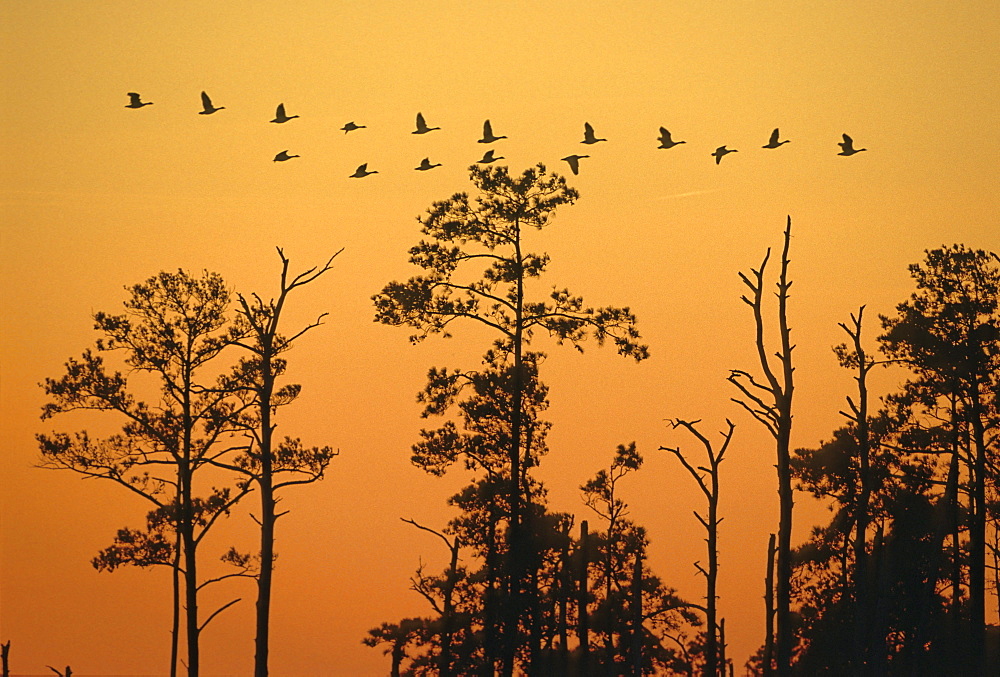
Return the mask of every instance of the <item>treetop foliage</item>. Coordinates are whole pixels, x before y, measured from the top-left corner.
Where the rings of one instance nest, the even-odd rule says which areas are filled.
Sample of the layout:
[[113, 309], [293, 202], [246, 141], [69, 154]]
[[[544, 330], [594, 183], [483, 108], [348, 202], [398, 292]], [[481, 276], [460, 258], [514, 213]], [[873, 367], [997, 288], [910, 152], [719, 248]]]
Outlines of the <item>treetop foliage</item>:
[[[559, 175], [549, 174], [541, 163], [516, 178], [504, 167], [471, 167], [471, 179], [479, 194], [472, 200], [468, 193], [457, 193], [448, 200], [437, 202], [420, 221], [423, 233], [430, 237], [410, 249], [410, 262], [425, 271], [405, 282], [391, 282], [374, 298], [376, 321], [395, 326], [408, 326], [417, 330], [409, 339], [416, 343], [437, 332], [449, 337], [449, 324], [459, 317], [471, 318], [493, 329], [509, 341], [529, 341], [536, 327], [545, 331], [560, 343], [568, 342], [580, 351], [588, 334], [601, 345], [610, 339], [621, 354], [639, 361], [648, 357], [648, 348], [640, 343], [635, 317], [628, 307], [591, 307], [567, 289], [554, 288], [545, 301], [525, 298], [525, 282], [543, 275], [550, 256], [524, 251], [523, 228], [541, 229], [550, 222], [557, 207], [574, 202], [579, 195]], [[482, 264], [477, 271], [465, 272], [475, 262]]]

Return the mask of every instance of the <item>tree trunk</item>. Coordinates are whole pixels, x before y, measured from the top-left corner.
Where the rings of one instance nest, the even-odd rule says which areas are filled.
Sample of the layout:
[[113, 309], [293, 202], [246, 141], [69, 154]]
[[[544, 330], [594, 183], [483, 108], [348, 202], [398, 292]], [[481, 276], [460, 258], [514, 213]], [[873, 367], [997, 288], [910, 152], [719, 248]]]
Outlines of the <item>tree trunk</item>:
[[791, 562], [791, 542], [793, 495], [789, 448], [790, 440], [791, 414], [782, 418], [785, 425], [779, 428], [778, 447], [778, 467], [780, 512], [776, 568], [776, 617], [777, 629], [776, 646], [777, 670], [779, 677], [789, 677], [791, 670], [792, 632], [790, 620], [792, 563]]
[[183, 533], [185, 569], [184, 573], [185, 583], [185, 599], [186, 635], [188, 654], [187, 669], [189, 677], [198, 677], [200, 668], [199, 651], [199, 640], [200, 630], [198, 622], [197, 573], [196, 550], [193, 536], [189, 533]]
[[970, 665], [976, 674], [985, 675], [986, 667], [985, 635], [986, 625], [985, 606], [986, 588], [985, 584], [986, 568], [986, 533], [987, 511], [985, 488], [987, 481], [987, 451], [980, 398], [978, 375], [973, 375], [970, 397], [972, 404], [971, 413], [974, 450], [971, 494], [969, 578], [970, 624]]
[[486, 558], [487, 582], [484, 603], [484, 644], [485, 660], [483, 668], [483, 677], [494, 677], [497, 659], [498, 592], [497, 587], [497, 558], [495, 501], [490, 500], [490, 519], [487, 528], [488, 534]]
[[[258, 396], [260, 423], [260, 473], [258, 484], [261, 496], [260, 539], [260, 569], [257, 580], [258, 588], [256, 607], [255, 667], [254, 672], [255, 677], [267, 677], [269, 652], [269, 624], [274, 561], [275, 501], [273, 490], [273, 426], [271, 420], [272, 399], [275, 380], [271, 360], [273, 349], [273, 336], [262, 337], [261, 374], [261, 386]], [[275, 314], [274, 323], [278, 320]]]
[[727, 646], [725, 634], [725, 620], [724, 618], [719, 621], [719, 672], [723, 675], [727, 674], [726, 665], [727, 667]]
[[177, 531], [175, 541], [175, 549], [172, 567], [172, 609], [171, 642], [170, 677], [177, 677], [179, 654], [180, 608], [180, 563], [182, 551], [182, 544], [179, 531]]
[[713, 490], [709, 498], [707, 529], [708, 554], [709, 558], [706, 580], [706, 616], [707, 626], [706, 630], [705, 665], [705, 677], [717, 677], [718, 673], [717, 609], [716, 601], [717, 597], [718, 554], [717, 549], [718, 527], [718, 471], [717, 464], [712, 464], [712, 473]]
[[[917, 632], [913, 646], [922, 647], [929, 641], [935, 592], [942, 568], [941, 561], [944, 554], [944, 541], [956, 519], [959, 472], [958, 434], [956, 430], [953, 442], [954, 447], [951, 456], [944, 494], [939, 499], [933, 510], [934, 529], [932, 542], [929, 547], [931, 558], [928, 578], [919, 597]], [[879, 572], [880, 592], [876, 597], [878, 606], [884, 606], [881, 580], [889, 578], [886, 569], [888, 565], [886, 556], [881, 556], [877, 564]], [[877, 670], [884, 665], [886, 651], [883, 633], [880, 646], [873, 646], [873, 653], [877, 648], [877, 657], [874, 662]], [[956, 628], [952, 624], [951, 633], [951, 644], [957, 644], [959, 638], [956, 633]], [[879, 622], [876, 628], [882, 631], [881, 614], [878, 610], [875, 615]], [[920, 674], [920, 664], [914, 666], [913, 674]], [[881, 530], [875, 543], [881, 546]], [[954, 612], [949, 612], [949, 618], [955, 620]], [[952, 585], [954, 591], [955, 582], [953, 578]], [[957, 567], [953, 567], [953, 575]]]
[[[874, 535], [872, 553], [873, 567], [876, 573], [873, 579], [873, 619], [870, 625], [870, 640], [872, 672], [877, 675], [888, 675], [889, 648], [887, 640], [890, 611], [890, 589], [893, 577], [892, 572], [893, 568], [892, 553], [887, 545], [883, 526], [880, 523]], [[934, 585], [926, 599], [929, 608]], [[926, 631], [927, 625], [921, 623], [918, 632]], [[905, 667], [898, 672], [905, 675]]]
[[274, 547], [275, 503], [271, 484], [262, 482], [260, 486], [262, 506], [261, 525], [261, 543], [260, 556], [261, 562], [257, 582], [258, 591], [256, 604], [255, 677], [268, 677], [269, 641], [269, 624], [273, 575]]
[[633, 572], [631, 596], [632, 616], [631, 651], [632, 673], [633, 677], [642, 677], [643, 673], [642, 647], [643, 641], [642, 583], [642, 564], [643, 554], [641, 547], [636, 552]]
[[457, 565], [460, 546], [459, 540], [456, 536], [451, 546], [451, 555], [447, 580], [447, 586], [444, 592], [441, 641], [441, 652], [439, 670], [439, 677], [451, 677], [451, 652], [453, 625], [453, 595], [458, 576], [457, 571]]
[[194, 534], [193, 499], [189, 441], [187, 439], [186, 462], [179, 472], [179, 478], [181, 501], [179, 508], [180, 517], [178, 526], [180, 538], [183, 548], [185, 595], [185, 620], [187, 651], [187, 667], [188, 677], [198, 677], [200, 669], [199, 651], [198, 594], [197, 562], [196, 555], [197, 543]]
[[762, 670], [765, 677], [770, 677], [773, 673], [774, 645], [774, 621], [775, 617], [774, 598], [774, 563], [776, 550], [775, 543], [775, 533], [769, 536], [765, 585], [766, 627]]
[[190, 356], [192, 349], [189, 338], [188, 355], [183, 375], [182, 405], [182, 425], [181, 456], [178, 469], [178, 488], [179, 492], [178, 521], [179, 537], [183, 547], [185, 592], [186, 636], [188, 655], [187, 668], [189, 677], [198, 677], [200, 672], [198, 608], [197, 598], [198, 592], [197, 563], [196, 555], [197, 543], [195, 536], [193, 478], [195, 463], [193, 452], [192, 379], [193, 363]]
[[870, 604], [867, 544], [867, 536], [869, 521], [869, 506], [872, 489], [870, 462], [871, 444], [868, 417], [868, 399], [867, 376], [874, 363], [867, 360], [861, 340], [863, 312], [866, 307], [862, 305], [854, 321], [854, 331], [841, 324], [854, 341], [854, 353], [858, 359], [858, 373], [855, 379], [858, 385], [858, 402], [854, 412], [855, 436], [858, 447], [860, 491], [855, 511], [855, 532], [853, 548], [854, 558], [854, 588], [855, 606], [853, 637], [853, 662], [855, 672], [862, 675], [870, 674], [869, 656], [870, 652], [868, 641], [870, 634], [868, 628], [873, 611]]
[[567, 675], [569, 671], [569, 630], [568, 626], [569, 600], [573, 590], [573, 582], [570, 553], [570, 544], [571, 538], [567, 527], [566, 542], [562, 555], [559, 583], [559, 609], [558, 630], [560, 643], [559, 656], [560, 675]]
[[504, 600], [503, 651], [501, 666], [503, 677], [513, 677], [518, 635], [519, 622], [524, 606], [523, 591], [524, 561], [524, 536], [522, 527], [521, 474], [521, 442], [523, 387], [523, 357], [522, 353], [523, 331], [523, 272], [519, 224], [515, 224], [515, 258], [519, 267], [515, 305], [516, 311], [513, 344], [514, 359], [511, 389], [511, 435], [509, 455], [510, 471], [510, 519], [508, 539], [507, 593]]
[[578, 612], [578, 626], [577, 631], [579, 650], [579, 676], [584, 677], [589, 677], [589, 617], [588, 613], [589, 579], [589, 545], [588, 522], [582, 520], [580, 530], [580, 565], [577, 606]]

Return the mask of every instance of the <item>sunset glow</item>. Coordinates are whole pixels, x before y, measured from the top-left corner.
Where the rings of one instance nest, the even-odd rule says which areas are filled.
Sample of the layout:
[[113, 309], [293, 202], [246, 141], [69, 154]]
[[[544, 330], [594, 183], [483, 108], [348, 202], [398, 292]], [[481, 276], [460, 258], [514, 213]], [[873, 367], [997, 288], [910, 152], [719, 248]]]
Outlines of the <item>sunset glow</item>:
[[[12, 675], [41, 675], [70, 664], [74, 675], [168, 675], [170, 662], [171, 578], [168, 566], [99, 572], [90, 563], [122, 527], [142, 528], [149, 505], [114, 483], [40, 468], [39, 433], [88, 431], [94, 438], [120, 432], [123, 420], [110, 413], [75, 411], [41, 421], [45, 383], [95, 344], [94, 313], [120, 314], [129, 288], [161, 272], [218, 273], [230, 291], [269, 299], [279, 294], [280, 248], [293, 275], [333, 260], [329, 271], [291, 295], [281, 321], [289, 332], [325, 318], [294, 342], [283, 383], [302, 384], [301, 397], [276, 415], [276, 435], [336, 451], [322, 481], [281, 490], [271, 617], [270, 670], [277, 677], [387, 675], [391, 658], [361, 642], [371, 627], [431, 613], [426, 600], [408, 588], [420, 563], [436, 576], [450, 563], [442, 540], [402, 519], [442, 530], [459, 512], [445, 502], [476, 476], [459, 465], [437, 478], [409, 462], [421, 428], [437, 427], [417, 401], [431, 367], [475, 370], [496, 336], [481, 323], [460, 321], [412, 345], [413, 328], [377, 322], [373, 295], [420, 272], [407, 261], [429, 208], [459, 192], [476, 193], [468, 168], [506, 166], [514, 177], [541, 163], [580, 194], [541, 229], [524, 229], [525, 248], [552, 257], [544, 276], [527, 284], [535, 298], [566, 287], [595, 307], [629, 308], [650, 358], [636, 361], [590, 339], [578, 351], [538, 330], [530, 347], [546, 354], [538, 373], [548, 388], [549, 453], [531, 473], [548, 488], [548, 508], [597, 525], [580, 487], [611, 462], [617, 446], [634, 442], [645, 463], [618, 486], [633, 521], [647, 530], [646, 566], [685, 599], [704, 604], [705, 531], [691, 511], [705, 511], [705, 495], [667, 446], [701, 458], [703, 447], [670, 419], [693, 421], [717, 444], [731, 419], [736, 427], [721, 468], [718, 606], [736, 675], [763, 642], [767, 537], [778, 529], [774, 439], [734, 399], [731, 369], [760, 372], [752, 315], [739, 274], [757, 268], [770, 248], [763, 304], [771, 323], [784, 228], [791, 218], [789, 322], [795, 347], [794, 448], [817, 448], [844, 424], [845, 398], [858, 387], [830, 348], [847, 340], [842, 324], [866, 305], [865, 343], [874, 354], [881, 324], [915, 289], [907, 266], [924, 261], [925, 251], [955, 244], [1000, 253], [1000, 126], [1000, 6], [995, 2], [568, 2], [319, 2], [278, 3], [7, 2], [0, 8], [5, 156], [0, 168], [0, 431], [0, 643], [10, 640]], [[255, 585], [236, 577], [205, 590], [202, 616], [239, 597], [201, 636], [201, 675], [253, 675]], [[199, 549], [206, 576], [226, 573], [219, 559], [231, 546], [257, 551], [259, 500], [252, 494], [215, 527]], [[792, 546], [832, 519], [828, 504], [796, 491]], [[907, 377], [900, 367], [871, 372], [872, 408]], [[147, 374], [130, 374], [139, 392], [157, 402], [157, 385]], [[997, 594], [986, 594], [986, 624], [998, 625]], [[221, 469], [209, 470], [202, 485], [234, 483]], [[104, 356], [111, 368], [128, 371], [119, 352]], [[661, 148], [661, 126], [680, 144]]]

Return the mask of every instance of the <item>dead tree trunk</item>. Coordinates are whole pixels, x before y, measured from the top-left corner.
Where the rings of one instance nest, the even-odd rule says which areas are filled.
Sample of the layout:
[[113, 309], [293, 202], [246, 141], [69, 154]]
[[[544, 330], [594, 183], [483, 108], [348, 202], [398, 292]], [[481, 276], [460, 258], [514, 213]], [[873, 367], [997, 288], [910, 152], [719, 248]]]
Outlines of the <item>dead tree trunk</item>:
[[771, 357], [765, 344], [763, 310], [763, 278], [770, 254], [768, 250], [759, 269], [751, 271], [753, 279], [740, 272], [740, 277], [752, 293], [752, 299], [742, 295], [742, 300], [753, 309], [756, 332], [755, 341], [759, 360], [766, 382], [760, 384], [748, 371], [732, 370], [728, 379], [741, 391], [744, 399], [732, 398], [767, 428], [776, 441], [777, 472], [779, 501], [779, 523], [776, 556], [776, 657], [778, 676], [786, 677], [790, 676], [792, 647], [791, 608], [791, 540], [793, 501], [792, 477], [790, 459], [790, 440], [792, 421], [793, 374], [792, 355], [795, 346], [791, 342], [787, 316], [787, 303], [792, 282], [788, 279], [789, 251], [791, 232], [791, 220], [788, 216], [777, 286], [778, 311], [777, 318], [780, 348], [776, 351], [777, 367], [772, 367]]
[[774, 565], [776, 549], [775, 540], [775, 534], [771, 533], [769, 537], [765, 583], [765, 592], [766, 620], [765, 639], [763, 659], [763, 676], [770, 677], [773, 673], [774, 649], [774, 621], [775, 617], [774, 598]]
[[10, 677], [9, 668], [9, 654], [11, 642], [9, 640], [1, 645], [0, 646], [0, 661], [2, 661], [2, 677]]
[[[257, 577], [256, 626], [254, 668], [254, 677], [268, 677], [269, 659], [271, 604], [275, 553], [274, 548], [276, 520], [284, 514], [277, 511], [277, 490], [291, 484], [309, 483], [322, 477], [322, 468], [318, 472], [301, 461], [293, 468], [283, 468], [275, 459], [279, 451], [273, 437], [276, 426], [272, 419], [277, 407], [290, 402], [296, 396], [277, 388], [276, 380], [283, 373], [285, 360], [280, 355], [290, 348], [293, 341], [320, 324], [325, 314], [289, 338], [278, 333], [281, 317], [288, 295], [296, 288], [310, 283], [331, 269], [333, 260], [340, 254], [339, 250], [321, 267], [314, 267], [289, 279], [289, 260], [279, 246], [277, 250], [282, 263], [279, 297], [266, 303], [256, 293], [250, 300], [239, 294], [241, 313], [249, 328], [250, 340], [242, 346], [252, 353], [256, 368], [255, 377], [250, 387], [254, 394], [258, 420], [256, 429], [251, 432], [256, 451], [251, 448], [247, 455], [256, 460], [258, 466], [249, 474], [260, 492], [260, 570]], [[289, 470], [302, 474], [297, 479], [279, 482], [279, 473]]]
[[[722, 519], [718, 515], [719, 491], [719, 467], [732, 438], [735, 427], [731, 421], [727, 420], [728, 430], [723, 433], [723, 442], [718, 452], [715, 451], [711, 442], [696, 429], [695, 425], [701, 421], [690, 422], [677, 419], [670, 422], [674, 428], [683, 427], [698, 439], [705, 448], [708, 465], [694, 467], [684, 456], [679, 448], [660, 447], [660, 449], [672, 452], [698, 484], [707, 500], [708, 510], [704, 517], [695, 511], [695, 516], [707, 532], [708, 562], [707, 570], [697, 563], [696, 567], [706, 580], [706, 618], [707, 622], [704, 673], [705, 677], [717, 677], [720, 668], [717, 614], [718, 543], [718, 527]], [[707, 471], [708, 477], [707, 482], [704, 475]]]
[[725, 618], [719, 620], [719, 648], [720, 664], [719, 674], [724, 675], [722, 676], [729, 674], [727, 667], [729, 663], [727, 656], [727, 647], [725, 631]]

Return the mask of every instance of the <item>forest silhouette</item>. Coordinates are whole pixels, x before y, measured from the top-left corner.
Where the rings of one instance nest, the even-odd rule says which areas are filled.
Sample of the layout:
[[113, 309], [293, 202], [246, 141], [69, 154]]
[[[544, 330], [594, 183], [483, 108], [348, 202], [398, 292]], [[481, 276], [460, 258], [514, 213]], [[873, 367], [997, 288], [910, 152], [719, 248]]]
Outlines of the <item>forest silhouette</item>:
[[[550, 505], [536, 471], [549, 451], [543, 340], [568, 348], [611, 347], [621, 356], [639, 363], [650, 356], [630, 307], [596, 306], [545, 278], [550, 256], [529, 250], [525, 234], [546, 229], [557, 210], [576, 201], [579, 193], [540, 163], [517, 176], [501, 165], [475, 164], [469, 168], [473, 189], [434, 203], [420, 221], [423, 238], [408, 251], [416, 275], [388, 283], [372, 297], [375, 322], [412, 329], [412, 344], [476, 325], [490, 334], [478, 365], [430, 367], [418, 399], [429, 422], [412, 446], [411, 463], [434, 476], [464, 470], [473, 479], [447, 501], [456, 516], [441, 526], [400, 517], [448, 552], [444, 571], [415, 570], [409, 588], [427, 602], [424, 616], [386, 620], [358, 640], [385, 653], [391, 675], [734, 675], [989, 675], [1000, 669], [1000, 628], [987, 622], [987, 603], [1000, 595], [1000, 454], [1000, 257], [958, 244], [932, 249], [910, 267], [913, 291], [872, 328], [863, 305], [840, 325], [846, 340], [832, 349], [857, 386], [844, 394], [843, 425], [811, 448], [792, 448], [794, 377], [792, 219], [786, 220], [775, 276], [769, 249], [758, 268], [740, 274], [748, 313], [733, 334], [755, 348], [755, 365], [728, 365], [734, 408], [744, 422], [668, 419], [668, 425], [686, 432], [694, 448], [661, 446], [656, 452], [674, 457], [707, 500], [694, 516], [705, 531], [704, 597], [687, 601], [648, 567], [646, 552], [655, 534], [632, 520], [621, 489], [644, 464], [635, 442], [623, 441], [579, 491], [593, 518], [582, 522]], [[241, 598], [205, 609], [203, 590], [224, 580], [246, 578], [256, 595], [254, 675], [267, 675], [275, 533], [282, 490], [291, 485], [315, 485], [334, 467], [338, 450], [276, 435], [283, 408], [294, 403], [301, 389], [283, 379], [297, 340], [329, 321], [324, 315], [302, 326], [284, 327], [282, 313], [310, 284], [331, 270], [340, 251], [298, 274], [281, 248], [278, 296], [232, 292], [217, 273], [162, 272], [128, 288], [123, 313], [94, 313], [97, 341], [45, 383], [45, 421], [75, 410], [105, 411], [121, 430], [96, 438], [83, 431], [39, 433], [40, 465], [114, 483], [148, 504], [145, 526], [122, 528], [92, 562], [97, 570], [161, 567], [171, 572], [172, 610], [170, 675], [200, 674], [200, 637], [212, 621]], [[739, 545], [759, 552], [767, 567], [741, 574], [761, 591], [760, 650], [743, 666], [729, 653], [717, 595], [719, 534], [726, 529], [718, 497], [737, 492], [722, 463], [744, 426], [762, 425], [773, 438], [779, 518], [769, 543]], [[205, 574], [203, 544], [234, 509], [252, 501], [259, 546], [254, 552], [224, 551], [227, 574]], [[828, 502], [833, 515], [802, 543], [792, 543], [795, 496], [804, 492]], [[888, 367], [906, 375], [895, 392], [869, 393], [869, 374]], [[3, 675], [8, 676], [9, 642], [3, 645]], [[432, 131], [419, 115], [415, 134]], [[203, 92], [205, 115], [218, 111]], [[844, 154], [859, 152], [844, 134]]]

